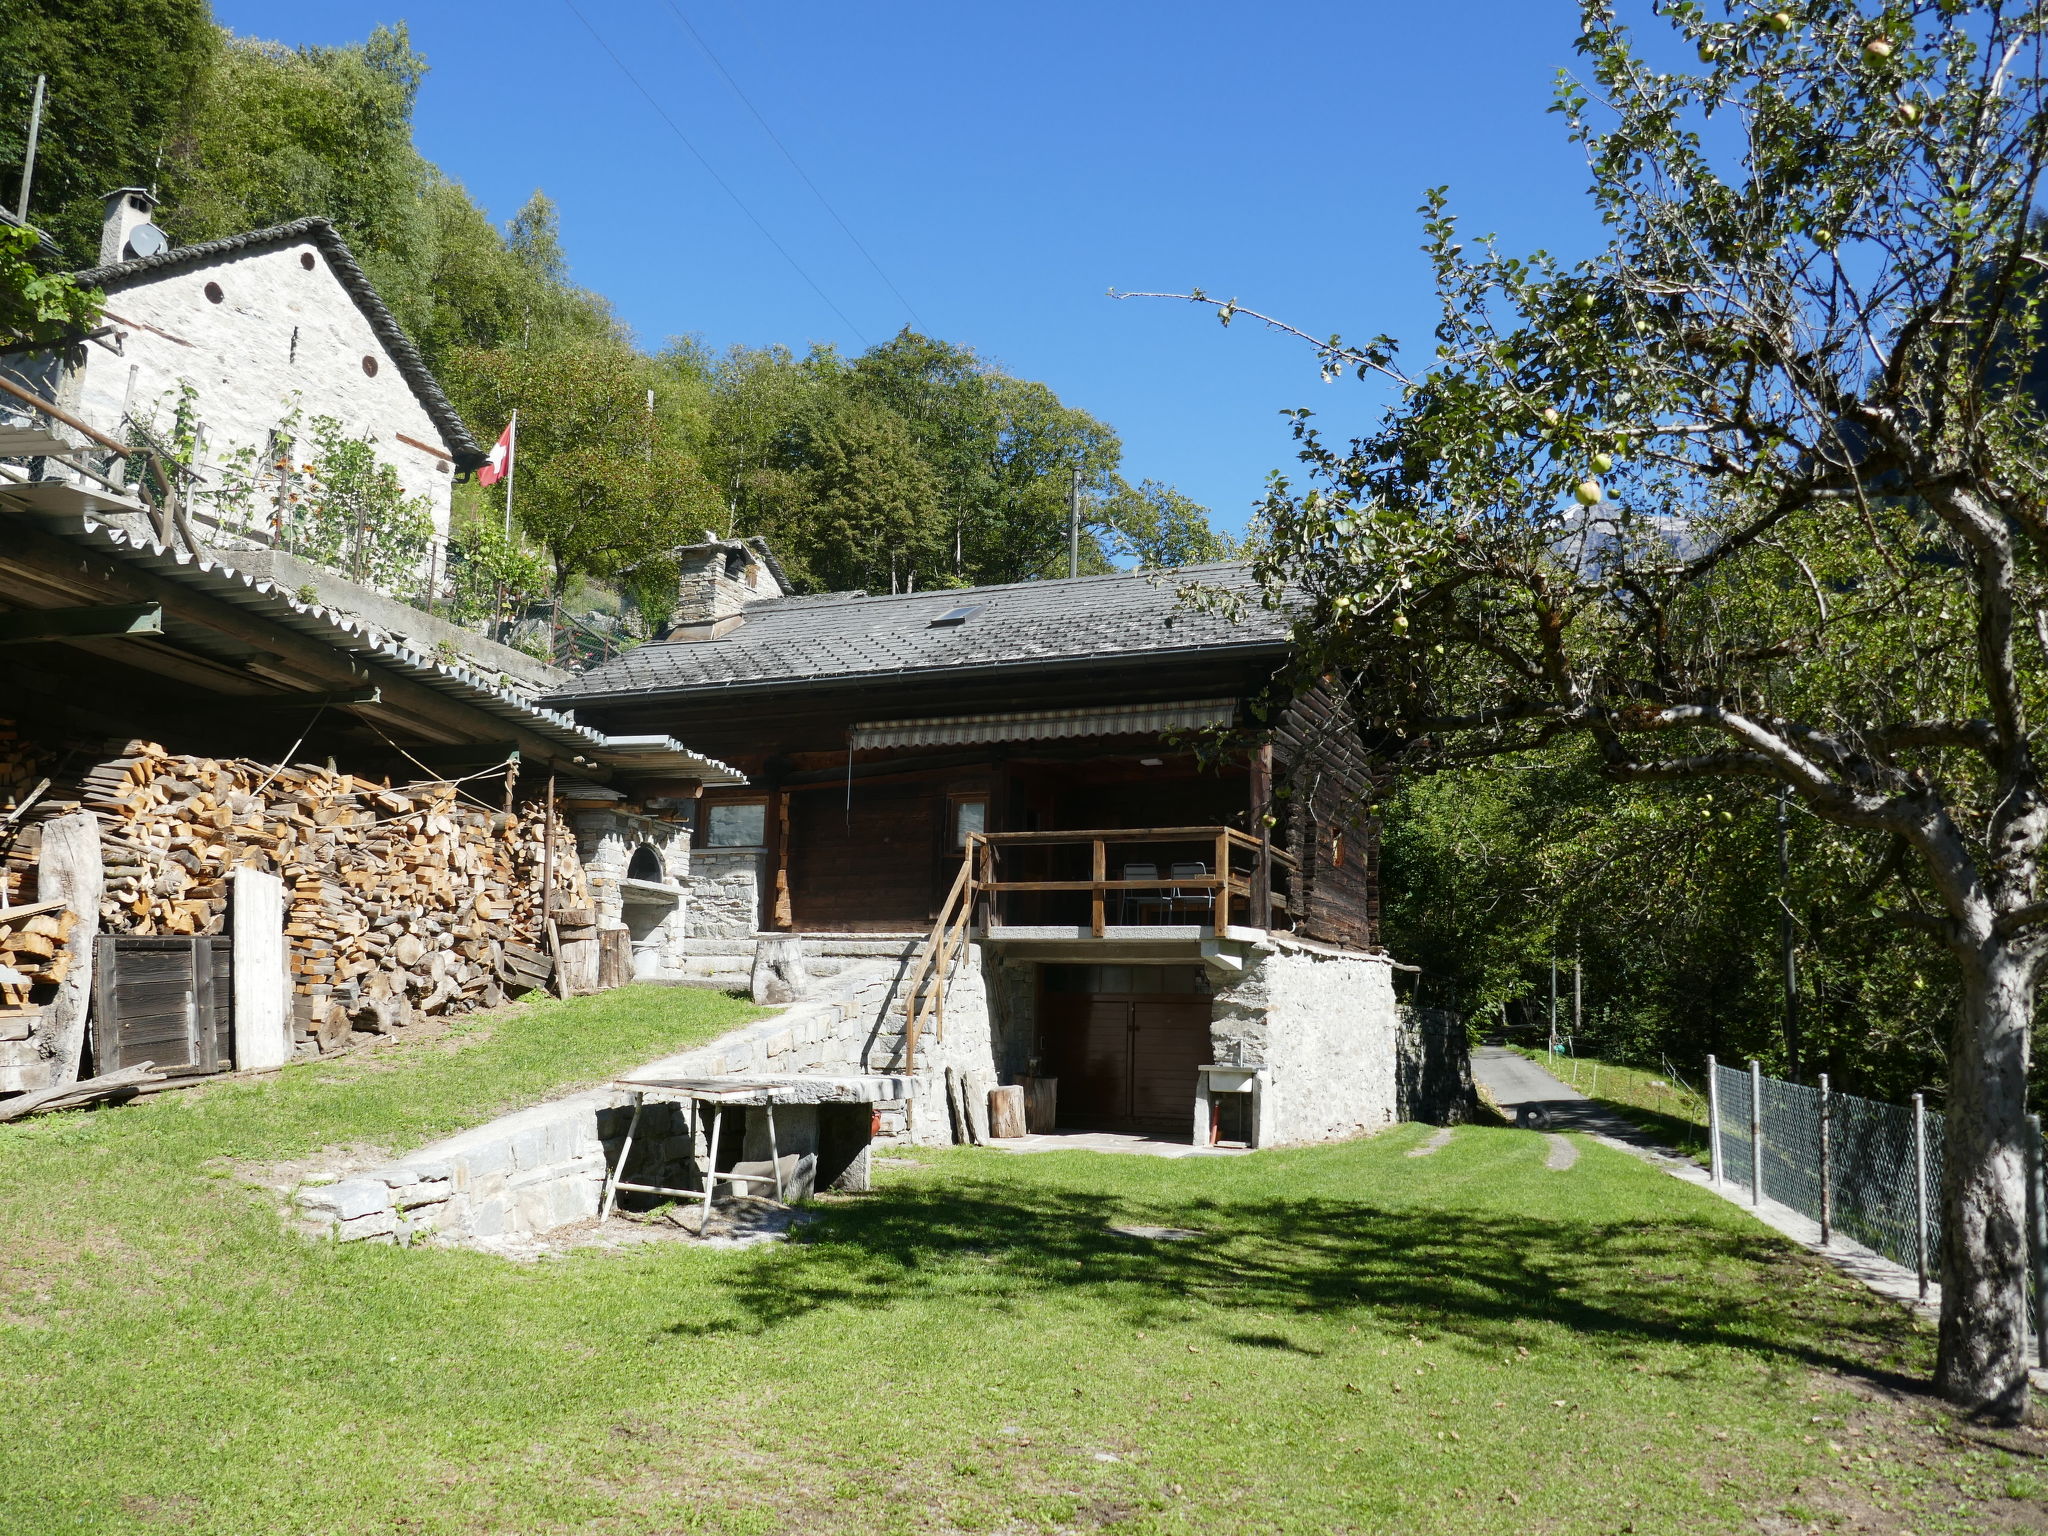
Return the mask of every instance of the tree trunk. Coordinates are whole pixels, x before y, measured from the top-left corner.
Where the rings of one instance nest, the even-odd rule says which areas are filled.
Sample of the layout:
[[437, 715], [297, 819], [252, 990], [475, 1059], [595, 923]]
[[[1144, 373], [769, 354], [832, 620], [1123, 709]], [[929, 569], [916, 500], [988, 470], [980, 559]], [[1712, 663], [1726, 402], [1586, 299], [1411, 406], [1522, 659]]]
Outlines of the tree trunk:
[[2028, 1393], [2026, 1278], [2028, 1257], [2025, 1181], [2027, 1161], [2026, 1074], [2033, 995], [2032, 965], [1995, 940], [1985, 956], [1963, 963], [1964, 996], [1950, 1055], [1940, 1272], [1943, 1289], [1936, 1388], [1947, 1399], [1990, 1423], [2017, 1423], [2026, 1412]]

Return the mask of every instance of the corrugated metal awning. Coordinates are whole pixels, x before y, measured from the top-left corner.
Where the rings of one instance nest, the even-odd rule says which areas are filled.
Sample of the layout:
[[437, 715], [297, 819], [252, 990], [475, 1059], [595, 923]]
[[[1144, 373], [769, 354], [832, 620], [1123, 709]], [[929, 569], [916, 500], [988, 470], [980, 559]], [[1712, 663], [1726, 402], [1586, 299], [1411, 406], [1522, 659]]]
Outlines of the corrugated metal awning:
[[851, 728], [850, 746], [853, 750], [1143, 734], [1231, 725], [1237, 719], [1238, 701], [1231, 699], [1206, 700], [1075, 709], [997, 713], [858, 723]]

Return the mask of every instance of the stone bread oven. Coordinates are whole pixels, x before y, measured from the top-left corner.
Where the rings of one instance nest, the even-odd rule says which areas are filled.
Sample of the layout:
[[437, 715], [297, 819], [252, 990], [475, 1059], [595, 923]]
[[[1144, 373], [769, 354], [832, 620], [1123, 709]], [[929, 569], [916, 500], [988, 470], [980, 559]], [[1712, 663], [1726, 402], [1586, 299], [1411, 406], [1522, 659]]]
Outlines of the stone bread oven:
[[583, 866], [600, 929], [625, 929], [631, 937], [633, 977], [637, 980], [683, 980], [691, 849], [691, 824], [634, 810], [621, 792], [592, 782], [564, 785], [561, 799], [576, 836], [578, 857]]

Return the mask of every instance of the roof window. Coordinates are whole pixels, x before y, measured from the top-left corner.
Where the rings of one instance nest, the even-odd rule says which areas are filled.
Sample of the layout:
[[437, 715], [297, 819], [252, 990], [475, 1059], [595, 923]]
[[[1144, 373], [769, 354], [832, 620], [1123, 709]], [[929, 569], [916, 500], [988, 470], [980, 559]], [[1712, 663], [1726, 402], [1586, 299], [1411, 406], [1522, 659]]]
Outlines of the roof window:
[[987, 604], [973, 604], [954, 607], [930, 621], [929, 627], [956, 626], [984, 610]]

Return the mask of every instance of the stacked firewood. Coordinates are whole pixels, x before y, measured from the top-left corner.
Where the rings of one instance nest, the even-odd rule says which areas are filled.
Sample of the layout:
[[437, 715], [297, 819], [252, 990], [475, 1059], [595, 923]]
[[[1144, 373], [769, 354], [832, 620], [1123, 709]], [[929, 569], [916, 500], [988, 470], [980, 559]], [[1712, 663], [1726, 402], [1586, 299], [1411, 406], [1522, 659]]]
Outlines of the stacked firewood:
[[106, 884], [101, 920], [106, 931], [124, 934], [204, 934], [224, 931], [230, 875], [241, 866], [277, 873], [287, 887], [287, 933], [300, 1024], [326, 1044], [345, 1037], [350, 1027], [386, 1031], [421, 1016], [492, 1005], [543, 983], [552, 967], [540, 888], [544, 869], [552, 868], [552, 912], [590, 904], [572, 834], [556, 819], [553, 858], [548, 855], [545, 817], [536, 806], [493, 809], [453, 783], [428, 781], [395, 787], [308, 765], [277, 768], [253, 762], [172, 755], [152, 742], [131, 742], [123, 753], [90, 769], [80, 782], [80, 801], [102, 818]]
[[30, 812], [45, 803], [53, 761], [37, 745], [21, 736], [9, 721], [0, 718], [0, 905], [18, 904], [27, 882], [28, 855], [17, 855], [11, 845]]
[[28, 1007], [31, 987], [60, 982], [68, 971], [72, 956], [67, 944], [78, 917], [59, 900], [0, 910], [0, 1009], [15, 1011]]

